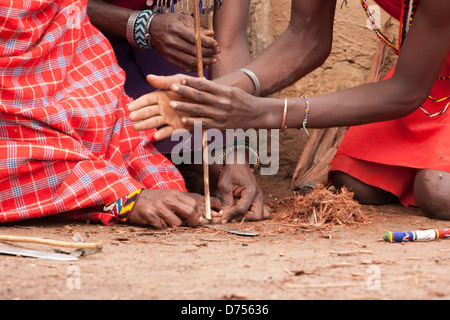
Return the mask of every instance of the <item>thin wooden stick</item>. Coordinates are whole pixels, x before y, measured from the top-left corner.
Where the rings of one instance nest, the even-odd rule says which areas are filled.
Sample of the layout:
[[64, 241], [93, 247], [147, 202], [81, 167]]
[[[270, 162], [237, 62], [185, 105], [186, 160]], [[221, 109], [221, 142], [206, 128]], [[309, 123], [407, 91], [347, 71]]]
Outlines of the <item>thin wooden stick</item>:
[[62, 247], [80, 249], [103, 249], [103, 243], [90, 243], [66, 242], [40, 238], [32, 237], [11, 236], [5, 235], [0, 235], [0, 241], [17, 242], [32, 243], [48, 245]]
[[[202, 130], [202, 137], [203, 169], [204, 190], [205, 198], [205, 215], [206, 219], [211, 220], [211, 203], [210, 198], [209, 175], [208, 153], [207, 134], [207, 130]], [[200, 27], [200, 7], [199, 0], [194, 0], [194, 13], [195, 31], [196, 53], [197, 63], [198, 77], [203, 79], [204, 73], [203, 67], [202, 50], [201, 38]]]

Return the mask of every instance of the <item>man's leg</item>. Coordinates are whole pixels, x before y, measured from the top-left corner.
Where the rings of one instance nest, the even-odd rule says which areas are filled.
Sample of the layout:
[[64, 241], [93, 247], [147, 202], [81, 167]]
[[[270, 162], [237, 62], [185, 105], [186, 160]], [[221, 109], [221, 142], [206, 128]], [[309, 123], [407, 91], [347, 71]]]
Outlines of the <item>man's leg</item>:
[[366, 184], [344, 172], [340, 171], [332, 171], [331, 175], [331, 179], [334, 186], [338, 189], [345, 187], [351, 190], [354, 194], [354, 199], [363, 204], [376, 205], [380, 205], [397, 202], [398, 198], [393, 194], [379, 188]]

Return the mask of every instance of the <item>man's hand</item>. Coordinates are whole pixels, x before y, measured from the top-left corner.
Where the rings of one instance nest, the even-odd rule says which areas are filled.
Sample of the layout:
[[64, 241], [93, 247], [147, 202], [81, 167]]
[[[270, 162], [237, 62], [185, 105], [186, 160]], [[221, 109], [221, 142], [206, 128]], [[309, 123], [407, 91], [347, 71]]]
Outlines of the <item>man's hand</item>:
[[170, 101], [183, 98], [168, 90], [171, 84], [177, 83], [181, 83], [184, 78], [182, 75], [167, 77], [158, 77], [149, 75], [146, 79], [150, 84], [160, 90], [142, 96], [129, 104], [128, 109], [130, 113], [129, 117], [131, 121], [136, 122], [133, 129], [140, 131], [154, 129], [158, 129], [154, 137], [157, 142], [170, 137], [177, 129], [188, 129], [181, 120], [185, 113], [174, 111], [169, 105]]
[[[204, 204], [204, 197], [200, 195], [194, 195], [185, 193], [175, 190], [143, 190], [130, 216], [129, 221], [134, 224], [151, 226], [158, 229], [162, 229], [168, 226], [180, 226], [187, 222], [187, 226], [196, 227], [202, 221], [204, 212], [202, 212], [202, 200]], [[211, 206], [220, 210], [221, 204], [218, 198], [211, 198]], [[214, 216], [219, 215], [215, 211]]]
[[[151, 24], [150, 30], [152, 46], [160, 52], [166, 61], [182, 69], [187, 72], [195, 72], [197, 68], [196, 47], [195, 38], [194, 19], [190, 16], [181, 14], [169, 13], [157, 15], [154, 19]], [[201, 34], [203, 64], [206, 66], [216, 62], [215, 56], [220, 52], [217, 41], [214, 38], [214, 31], [210, 30], [206, 30], [202, 28]]]
[[[271, 215], [271, 209], [264, 204], [264, 200], [263, 193], [254, 176], [248, 164], [227, 164], [224, 168], [220, 176], [218, 186], [218, 190], [222, 198], [222, 212], [221, 222], [224, 223], [230, 222], [235, 220], [239, 221], [244, 219], [247, 221], [258, 221], [268, 219]], [[235, 205], [235, 199], [238, 199], [237, 203]]]

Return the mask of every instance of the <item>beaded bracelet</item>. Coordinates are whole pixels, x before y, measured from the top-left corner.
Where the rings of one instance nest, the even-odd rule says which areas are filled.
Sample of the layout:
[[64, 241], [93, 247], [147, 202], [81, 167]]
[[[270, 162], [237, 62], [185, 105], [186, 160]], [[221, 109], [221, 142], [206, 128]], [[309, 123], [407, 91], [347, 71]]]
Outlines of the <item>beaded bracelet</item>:
[[221, 170], [223, 170], [224, 166], [225, 166], [228, 155], [232, 152], [240, 150], [244, 150], [247, 151], [253, 155], [254, 159], [250, 159], [248, 163], [253, 164], [252, 171], [256, 170], [255, 169], [260, 167], [260, 158], [257, 152], [252, 148], [250, 146], [248, 142], [239, 141], [237, 142], [236, 142], [232, 145], [227, 147], [223, 152], [220, 159], [219, 164]]
[[105, 205], [103, 209], [103, 212], [109, 213], [113, 215], [122, 222], [127, 222], [134, 208], [135, 204], [136, 204], [143, 189], [139, 189], [116, 201]]
[[307, 122], [308, 122], [310, 107], [310, 102], [308, 97], [306, 97], [308, 96], [304, 94], [303, 93], [302, 98], [304, 98], [306, 103], [305, 115], [302, 126], [302, 130], [303, 130], [307, 133], [308, 137], [310, 135], [306, 128]]
[[130, 45], [136, 48], [144, 50], [145, 49], [152, 49], [151, 42], [150, 27], [153, 19], [158, 13], [154, 12], [151, 10], [144, 10], [142, 11], [136, 11], [132, 12], [128, 20], [127, 25], [127, 29], [126, 33], [127, 39]]

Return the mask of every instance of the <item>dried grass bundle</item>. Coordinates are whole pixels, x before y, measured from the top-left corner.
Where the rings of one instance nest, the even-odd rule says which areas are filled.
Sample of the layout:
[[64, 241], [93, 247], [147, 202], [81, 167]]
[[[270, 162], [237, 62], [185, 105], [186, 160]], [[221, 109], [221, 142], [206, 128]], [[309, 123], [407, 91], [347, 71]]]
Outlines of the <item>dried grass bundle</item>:
[[339, 193], [333, 193], [328, 190], [322, 185], [317, 185], [312, 192], [304, 196], [300, 196], [295, 199], [292, 212], [292, 218], [296, 218], [299, 223], [305, 226], [318, 227], [322, 227], [326, 225], [347, 225], [357, 223], [363, 223], [367, 221], [359, 203], [352, 198], [354, 194], [345, 188], [341, 189]]

